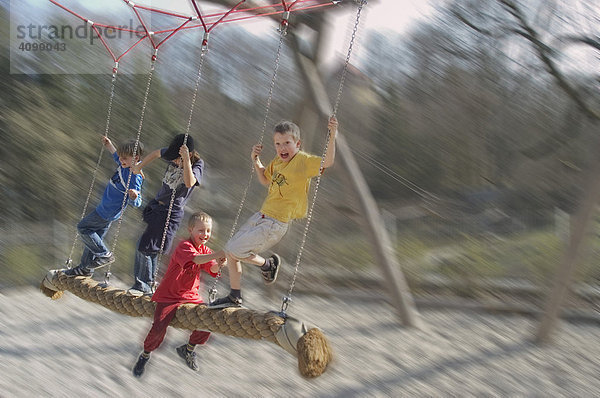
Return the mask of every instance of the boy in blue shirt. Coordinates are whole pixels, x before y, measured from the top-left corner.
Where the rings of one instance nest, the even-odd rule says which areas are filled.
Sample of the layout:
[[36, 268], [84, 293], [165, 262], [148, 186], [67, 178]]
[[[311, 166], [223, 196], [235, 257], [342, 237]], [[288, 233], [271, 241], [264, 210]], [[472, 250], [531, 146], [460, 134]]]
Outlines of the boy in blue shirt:
[[[71, 276], [93, 276], [94, 269], [105, 266], [115, 261], [114, 256], [102, 241], [113, 221], [119, 219], [124, 208], [129, 202], [135, 207], [140, 207], [142, 202], [141, 191], [143, 179], [143, 174], [130, 174], [130, 167], [138, 163], [143, 153], [143, 145], [139, 141], [136, 154], [134, 159], [135, 140], [127, 141], [116, 148], [108, 137], [103, 136], [103, 144], [111, 153], [118, 167], [106, 186], [101, 200], [98, 206], [78, 223], [77, 228], [80, 236], [85, 246], [80, 263], [77, 267], [65, 270], [64, 274]], [[124, 195], [128, 195], [124, 207], [123, 205]], [[130, 177], [128, 189], [125, 188]]]

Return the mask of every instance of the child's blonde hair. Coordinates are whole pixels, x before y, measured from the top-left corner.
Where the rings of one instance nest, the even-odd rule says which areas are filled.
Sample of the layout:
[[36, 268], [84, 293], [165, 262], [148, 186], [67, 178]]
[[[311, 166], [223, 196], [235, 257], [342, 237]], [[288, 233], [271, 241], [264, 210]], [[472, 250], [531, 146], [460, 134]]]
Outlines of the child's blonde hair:
[[[119, 145], [117, 149], [117, 156], [133, 156], [134, 151], [136, 143], [136, 140], [131, 139]], [[142, 157], [144, 150], [144, 145], [139, 140], [136, 153], [136, 156]]]
[[274, 133], [289, 134], [287, 133], [291, 134], [295, 141], [298, 141], [300, 138], [300, 130], [298, 126], [294, 123], [290, 121], [280, 121], [274, 128]]
[[213, 224], [212, 223], [212, 217], [206, 213], [202, 211], [198, 211], [200, 212], [196, 212], [191, 215], [188, 221], [188, 228], [193, 228], [195, 224], [199, 221], [200, 221]]

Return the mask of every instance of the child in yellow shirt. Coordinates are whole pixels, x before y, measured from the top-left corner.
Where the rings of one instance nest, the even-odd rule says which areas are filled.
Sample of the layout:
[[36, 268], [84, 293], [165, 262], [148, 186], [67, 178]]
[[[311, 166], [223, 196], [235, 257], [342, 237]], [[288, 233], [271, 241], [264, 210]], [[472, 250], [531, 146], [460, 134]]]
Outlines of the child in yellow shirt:
[[[279, 242], [287, 231], [290, 220], [306, 218], [310, 180], [321, 173], [321, 157], [301, 151], [300, 131], [297, 125], [287, 120], [275, 125], [273, 139], [277, 155], [265, 168], [259, 157], [264, 146], [256, 144], [252, 147], [251, 158], [259, 181], [268, 188], [267, 196], [259, 212], [254, 214], [225, 245], [231, 290], [228, 296], [220, 298], [208, 305], [213, 308], [222, 308], [242, 305], [241, 284], [242, 269], [241, 262], [260, 267], [265, 284], [275, 283], [282, 260], [276, 253], [265, 259], [258, 254], [267, 250]], [[328, 129], [330, 133], [330, 143], [325, 154], [323, 169], [333, 165], [335, 157], [335, 140], [338, 124], [337, 120], [333, 115], [328, 122]]]

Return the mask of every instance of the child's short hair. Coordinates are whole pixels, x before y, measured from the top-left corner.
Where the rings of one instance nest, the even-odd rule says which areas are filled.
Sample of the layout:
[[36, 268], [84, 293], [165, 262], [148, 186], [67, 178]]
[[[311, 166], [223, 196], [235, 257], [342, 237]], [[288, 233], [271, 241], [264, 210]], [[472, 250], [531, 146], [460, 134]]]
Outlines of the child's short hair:
[[278, 133], [285, 134], [289, 133], [296, 141], [300, 139], [300, 130], [298, 126], [294, 123], [290, 121], [280, 121], [274, 128], [274, 133]]
[[[117, 156], [133, 156], [134, 151], [136, 142], [137, 141], [132, 139], [125, 142], [119, 145], [117, 149]], [[141, 141], [138, 141], [138, 145], [136, 153], [136, 156], [142, 157], [144, 150], [144, 146]]]
[[196, 223], [196, 222], [200, 221], [210, 223], [212, 224], [212, 217], [206, 213], [202, 211], [201, 211], [193, 213], [189, 218], [188, 223], [188, 228], [193, 228]]

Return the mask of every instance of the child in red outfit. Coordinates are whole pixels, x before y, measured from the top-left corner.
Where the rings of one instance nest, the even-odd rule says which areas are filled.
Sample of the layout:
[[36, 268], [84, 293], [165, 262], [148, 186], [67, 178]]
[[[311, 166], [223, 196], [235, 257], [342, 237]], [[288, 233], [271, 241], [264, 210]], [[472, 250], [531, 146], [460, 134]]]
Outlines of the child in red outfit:
[[[212, 218], [204, 212], [198, 212], [191, 216], [188, 223], [190, 238], [179, 243], [170, 260], [166, 274], [152, 297], [152, 301], [156, 302], [153, 324], [144, 342], [144, 351], [139, 357], [132, 373], [137, 377], [141, 376], [153, 350], [159, 347], [165, 336], [168, 325], [175, 315], [178, 307], [184, 303], [200, 304], [204, 302], [198, 291], [201, 286], [201, 271], [208, 272], [211, 276], [216, 276], [220, 268], [226, 264], [225, 253], [221, 251], [214, 253], [205, 245], [210, 238], [212, 231]], [[195, 330], [191, 335], [188, 343], [181, 346], [176, 349], [178, 353], [192, 370], [198, 370], [194, 349], [196, 344], [205, 344], [211, 332]]]

